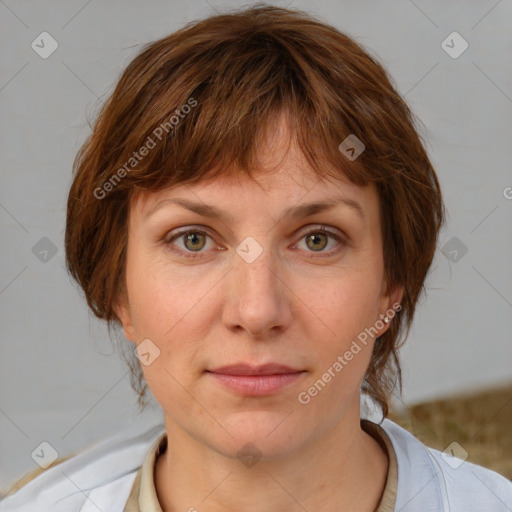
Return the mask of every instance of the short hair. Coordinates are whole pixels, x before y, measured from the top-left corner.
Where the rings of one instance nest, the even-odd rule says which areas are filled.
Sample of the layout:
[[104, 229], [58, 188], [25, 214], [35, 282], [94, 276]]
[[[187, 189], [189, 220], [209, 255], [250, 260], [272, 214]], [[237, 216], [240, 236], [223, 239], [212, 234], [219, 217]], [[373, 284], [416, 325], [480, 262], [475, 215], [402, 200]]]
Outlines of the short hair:
[[[385, 417], [388, 413], [388, 400], [402, 377], [397, 351], [408, 335], [417, 303], [433, 259], [445, 212], [438, 180], [416, 128], [417, 118], [412, 114], [384, 67], [351, 37], [301, 11], [260, 4], [249, 8], [225, 13], [190, 23], [168, 36], [146, 45], [126, 68], [98, 116], [91, 133], [74, 160], [74, 177], [68, 197], [65, 241], [67, 269], [83, 290], [94, 315], [107, 321], [108, 326], [120, 324], [114, 310], [114, 301], [124, 290], [129, 207], [131, 199], [142, 191], [153, 191], [233, 173], [250, 175], [257, 170], [258, 141], [279, 113], [285, 113], [293, 136], [318, 177], [344, 178], [360, 186], [375, 184], [379, 199], [386, 286], [403, 285], [402, 307], [384, 334], [377, 338], [361, 389], [379, 404]], [[147, 386], [134, 354], [130, 364], [132, 385], [142, 405]], [[355, 160], [342, 153], [339, 145], [351, 135], [363, 142], [364, 150]]]

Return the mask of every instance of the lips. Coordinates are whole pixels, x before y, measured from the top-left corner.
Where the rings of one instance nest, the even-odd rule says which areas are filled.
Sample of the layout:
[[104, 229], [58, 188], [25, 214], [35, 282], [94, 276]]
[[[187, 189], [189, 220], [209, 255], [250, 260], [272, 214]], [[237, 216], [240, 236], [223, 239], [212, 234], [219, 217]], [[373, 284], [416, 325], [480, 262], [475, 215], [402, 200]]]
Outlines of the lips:
[[205, 371], [208, 378], [225, 389], [238, 395], [250, 397], [263, 397], [276, 394], [291, 386], [302, 378], [308, 372], [287, 365], [276, 363], [271, 363], [260, 365], [252, 365], [248, 363], [237, 363], [239, 364], [228, 365]]
[[254, 376], [277, 375], [301, 373], [303, 370], [298, 369], [282, 364], [272, 363], [256, 366], [244, 363], [224, 366], [211, 370], [207, 370], [208, 372], [218, 374], [240, 376]]

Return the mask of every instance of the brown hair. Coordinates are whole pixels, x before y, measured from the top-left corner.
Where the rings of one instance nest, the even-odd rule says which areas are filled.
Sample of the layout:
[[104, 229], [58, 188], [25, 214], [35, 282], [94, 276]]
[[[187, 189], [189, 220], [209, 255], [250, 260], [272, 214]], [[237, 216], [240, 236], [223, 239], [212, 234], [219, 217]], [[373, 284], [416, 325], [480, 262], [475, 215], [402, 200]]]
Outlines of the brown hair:
[[[388, 413], [388, 400], [401, 376], [397, 350], [408, 335], [417, 302], [435, 252], [439, 230], [444, 221], [444, 209], [437, 177], [415, 128], [415, 119], [382, 66], [350, 37], [300, 11], [259, 4], [251, 8], [215, 16], [189, 24], [173, 34], [147, 45], [125, 70], [114, 91], [102, 109], [91, 134], [79, 152], [74, 165], [75, 176], [69, 193], [65, 239], [67, 267], [84, 291], [91, 310], [110, 325], [119, 322], [113, 308], [114, 299], [124, 290], [124, 270], [129, 202], [140, 190], [158, 190], [178, 184], [193, 183], [228, 172], [245, 172], [249, 176], [257, 169], [256, 158], [258, 138], [279, 112], [286, 112], [292, 134], [319, 177], [345, 177], [357, 185], [376, 184], [381, 210], [385, 276], [388, 287], [401, 284], [405, 290], [400, 312], [377, 342], [361, 389], [379, 403], [385, 417]], [[350, 162], [338, 147], [350, 135], [354, 135], [366, 145], [362, 155]], [[129, 362], [133, 385], [141, 405], [146, 389], [140, 366], [134, 355]]]

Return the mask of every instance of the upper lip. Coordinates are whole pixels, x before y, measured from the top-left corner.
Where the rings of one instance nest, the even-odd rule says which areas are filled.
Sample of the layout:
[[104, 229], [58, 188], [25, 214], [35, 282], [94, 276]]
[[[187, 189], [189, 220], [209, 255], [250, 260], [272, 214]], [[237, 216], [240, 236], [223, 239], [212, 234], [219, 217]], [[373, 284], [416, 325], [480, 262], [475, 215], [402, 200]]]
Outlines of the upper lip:
[[282, 374], [299, 373], [303, 371], [283, 364], [272, 363], [256, 366], [244, 363], [224, 366], [207, 371], [214, 373], [234, 375], [269, 375]]

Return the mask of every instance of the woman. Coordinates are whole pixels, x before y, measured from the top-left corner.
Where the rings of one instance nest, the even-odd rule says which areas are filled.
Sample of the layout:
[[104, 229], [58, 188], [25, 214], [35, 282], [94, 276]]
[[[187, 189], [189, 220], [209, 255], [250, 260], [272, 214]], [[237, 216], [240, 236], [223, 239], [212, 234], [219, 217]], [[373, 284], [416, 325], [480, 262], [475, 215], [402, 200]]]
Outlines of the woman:
[[[55, 465], [16, 489], [0, 505], [0, 510], [105, 511], [378, 511], [503, 511], [512, 509], [512, 484], [499, 474], [428, 448], [387, 418], [390, 394], [401, 379], [397, 348], [405, 340], [434, 254], [444, 212], [438, 180], [414, 126], [413, 116], [379, 63], [346, 35], [297, 11], [261, 6], [196, 22], [148, 46], [129, 64], [78, 156], [68, 202], [66, 245], [68, 269], [83, 289], [92, 312], [112, 325], [122, 325], [125, 337], [134, 344], [133, 384], [143, 404], [147, 385], [163, 409], [165, 424], [136, 437], [125, 432]], [[377, 423], [361, 418], [361, 391], [381, 408], [383, 420]]]

